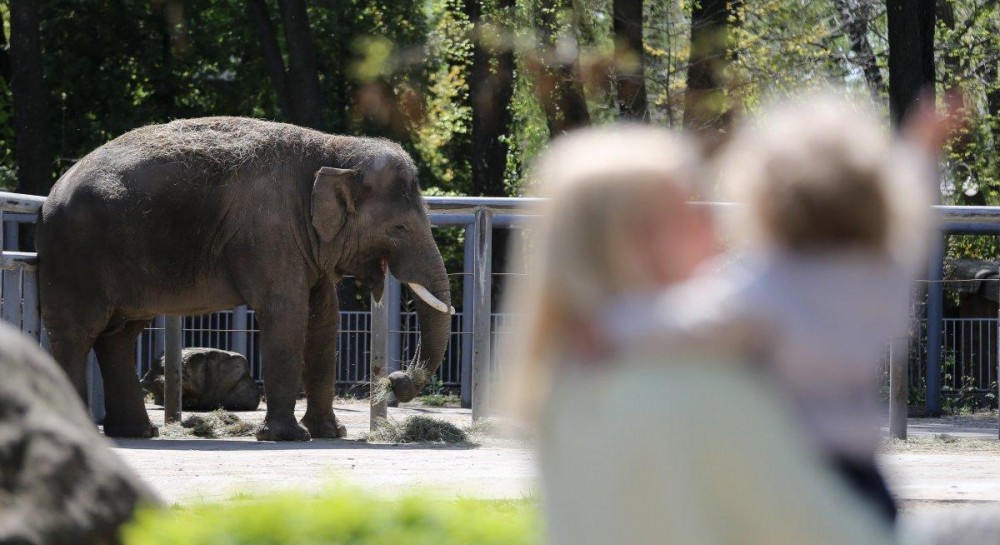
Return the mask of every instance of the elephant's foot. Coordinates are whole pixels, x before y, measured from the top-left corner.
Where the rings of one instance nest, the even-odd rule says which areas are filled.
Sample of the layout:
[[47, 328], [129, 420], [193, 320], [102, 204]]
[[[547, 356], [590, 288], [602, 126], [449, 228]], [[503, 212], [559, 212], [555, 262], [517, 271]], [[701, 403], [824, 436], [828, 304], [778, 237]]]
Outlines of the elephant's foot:
[[159, 436], [158, 428], [150, 423], [147, 418], [142, 421], [128, 422], [111, 422], [106, 419], [103, 428], [105, 436], [119, 438], [138, 438], [145, 439], [154, 438]]
[[269, 418], [265, 420], [256, 432], [256, 439], [259, 441], [308, 441], [311, 439], [310, 432], [305, 428], [297, 423], [294, 418], [288, 419], [283, 419]]
[[306, 428], [313, 438], [342, 438], [347, 436], [346, 427], [338, 422], [333, 412], [331, 411], [326, 414], [315, 416], [308, 413], [302, 418], [301, 422]]

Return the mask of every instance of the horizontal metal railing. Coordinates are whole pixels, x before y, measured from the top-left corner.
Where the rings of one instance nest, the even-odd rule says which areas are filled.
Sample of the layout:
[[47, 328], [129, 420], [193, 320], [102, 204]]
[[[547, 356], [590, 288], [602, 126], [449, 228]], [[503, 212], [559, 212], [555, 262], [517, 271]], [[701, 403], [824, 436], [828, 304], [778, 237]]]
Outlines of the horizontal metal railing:
[[[440, 227], [460, 227], [465, 229], [465, 259], [463, 275], [463, 316], [458, 325], [461, 351], [460, 378], [463, 402], [471, 404], [477, 415], [483, 414], [487, 405], [490, 379], [495, 373], [493, 368], [496, 321], [492, 308], [490, 284], [493, 276], [490, 259], [493, 229], [525, 225], [527, 218], [537, 215], [545, 199], [472, 197], [426, 197], [425, 201], [433, 225]], [[3, 317], [44, 342], [44, 334], [38, 314], [37, 257], [33, 252], [23, 251], [17, 247], [18, 224], [33, 222], [45, 198], [34, 196], [0, 192], [0, 240], [3, 251], [0, 255], [0, 268], [3, 272]], [[401, 336], [400, 289], [398, 282], [388, 281], [389, 305], [374, 305], [370, 318], [372, 338], [369, 355], [373, 373], [395, 367], [403, 356], [405, 343]], [[941, 318], [940, 283], [941, 252], [939, 248], [931, 258], [931, 300], [926, 334], [933, 349], [925, 351], [927, 383], [931, 390], [941, 388], [941, 369], [945, 351], [948, 323]], [[951, 234], [1000, 233], [1000, 207], [973, 207], [935, 206], [934, 212], [942, 233]], [[731, 203], [698, 202], [692, 205], [709, 207], [721, 213], [735, 206]], [[928, 406], [933, 406], [931, 398], [938, 395], [939, 391], [928, 391]]]

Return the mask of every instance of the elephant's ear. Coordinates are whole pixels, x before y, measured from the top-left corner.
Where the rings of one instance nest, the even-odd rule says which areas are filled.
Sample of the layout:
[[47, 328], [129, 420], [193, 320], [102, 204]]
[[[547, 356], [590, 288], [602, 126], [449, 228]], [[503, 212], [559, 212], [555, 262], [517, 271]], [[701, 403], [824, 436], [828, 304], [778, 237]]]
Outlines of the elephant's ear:
[[311, 223], [322, 241], [328, 242], [333, 240], [346, 220], [347, 216], [356, 213], [356, 202], [361, 190], [361, 181], [357, 179], [357, 171], [350, 169], [343, 169], [323, 166], [316, 172], [311, 197]]

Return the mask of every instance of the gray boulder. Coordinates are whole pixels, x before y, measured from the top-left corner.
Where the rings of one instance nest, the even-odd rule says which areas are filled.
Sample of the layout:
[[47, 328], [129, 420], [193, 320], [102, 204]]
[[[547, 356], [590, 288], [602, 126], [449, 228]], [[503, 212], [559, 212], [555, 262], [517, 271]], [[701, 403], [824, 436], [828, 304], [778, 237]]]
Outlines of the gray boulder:
[[[221, 408], [232, 411], [248, 411], [257, 409], [261, 399], [260, 389], [252, 377], [247, 359], [242, 354], [211, 348], [185, 348], [182, 352], [182, 374], [183, 410], [208, 411]], [[163, 405], [164, 400], [163, 359], [162, 356], [144, 377], [142, 383], [145, 389], [153, 394], [155, 403]]]
[[138, 503], [156, 504], [158, 500], [114, 453], [89, 418], [87, 409], [58, 365], [27, 337], [5, 325], [0, 324], [0, 497], [0, 543], [61, 545], [66, 544], [116, 544], [118, 527], [131, 519]]

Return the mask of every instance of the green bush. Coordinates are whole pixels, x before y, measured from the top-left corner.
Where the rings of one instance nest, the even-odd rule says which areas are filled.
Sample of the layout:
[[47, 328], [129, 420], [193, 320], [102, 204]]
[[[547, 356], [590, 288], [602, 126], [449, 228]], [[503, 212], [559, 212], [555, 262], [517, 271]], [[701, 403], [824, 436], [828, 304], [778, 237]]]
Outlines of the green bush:
[[344, 544], [398, 545], [538, 545], [541, 539], [535, 504], [531, 500], [511, 501], [480, 501], [470, 500], [448, 501], [422, 495], [410, 495], [395, 501], [381, 500], [358, 490], [338, 489], [316, 497], [287, 494], [163, 511], [149, 509], [141, 511], [134, 522], [123, 530], [123, 541], [128, 545], [226, 545], [275, 545], [284, 544], [307, 545]]

